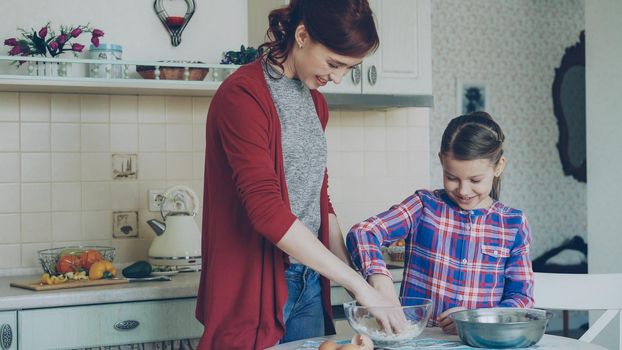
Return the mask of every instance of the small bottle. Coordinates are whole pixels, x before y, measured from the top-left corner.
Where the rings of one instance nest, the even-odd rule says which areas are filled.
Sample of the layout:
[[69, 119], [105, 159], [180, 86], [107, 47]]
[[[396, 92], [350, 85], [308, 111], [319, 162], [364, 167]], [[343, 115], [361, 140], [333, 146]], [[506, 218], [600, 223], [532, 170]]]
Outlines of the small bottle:
[[[90, 44], [89, 53], [89, 59], [114, 60], [122, 60], [122, 45], [101, 43], [98, 47]], [[89, 64], [89, 76], [93, 78], [119, 79], [122, 78], [123, 66], [120, 64]]]

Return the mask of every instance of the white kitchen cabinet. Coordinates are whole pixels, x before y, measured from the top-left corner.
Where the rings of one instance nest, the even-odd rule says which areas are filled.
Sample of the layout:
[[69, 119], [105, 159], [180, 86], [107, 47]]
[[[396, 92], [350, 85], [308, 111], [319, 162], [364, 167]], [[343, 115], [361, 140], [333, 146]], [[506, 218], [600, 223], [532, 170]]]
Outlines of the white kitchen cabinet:
[[[369, 2], [375, 15], [380, 41], [380, 46], [374, 54], [364, 59], [361, 65], [353, 69], [344, 77], [339, 85], [330, 83], [319, 90], [326, 93], [371, 94], [430, 95], [432, 91], [431, 70], [431, 9], [430, 0], [370, 0]], [[289, 0], [248, 0], [249, 32], [249, 46], [256, 46], [263, 42], [268, 23], [267, 17], [270, 10], [289, 3]]]
[[[370, 4], [376, 17], [378, 34], [380, 38], [380, 46], [375, 53], [364, 59], [359, 72], [354, 70], [343, 79], [342, 83], [338, 85], [330, 84], [322, 88], [322, 92], [345, 93], [381, 94], [426, 95], [432, 94], [431, 65], [431, 15], [430, 0], [370, 0]], [[356, 75], [361, 75], [359, 80]]]
[[0, 349], [5, 350], [12, 350], [17, 349], [17, 312], [13, 311], [7, 311], [3, 312], [0, 312]]
[[140, 343], [179, 339], [200, 338], [204, 327], [194, 318], [196, 298], [180, 299], [78, 306], [24, 310], [19, 311], [19, 348], [32, 350], [45, 349], [69, 349]]

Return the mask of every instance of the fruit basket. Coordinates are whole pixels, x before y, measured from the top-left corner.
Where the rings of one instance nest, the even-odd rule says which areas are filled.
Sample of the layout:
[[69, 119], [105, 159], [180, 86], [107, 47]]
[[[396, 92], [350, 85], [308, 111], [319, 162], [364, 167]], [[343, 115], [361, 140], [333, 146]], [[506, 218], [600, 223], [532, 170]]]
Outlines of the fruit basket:
[[62, 247], [40, 250], [38, 253], [39, 260], [45, 273], [52, 275], [56, 275], [68, 272], [77, 272], [80, 270], [84, 270], [88, 271], [90, 265], [99, 260], [113, 261], [117, 250], [113, 247], [103, 246], [70, 246], [68, 247]]
[[405, 241], [402, 239], [392, 244], [388, 247], [387, 248], [387, 252], [390, 257], [392, 261], [398, 261], [403, 262], [405, 259]]
[[[159, 66], [160, 74], [160, 80], [186, 80], [184, 76], [185, 68], [183, 67]], [[194, 81], [200, 81], [204, 80], [208, 73], [209, 69], [207, 68], [188, 68], [188, 74], [187, 80]], [[136, 68], [137, 73], [144, 79], [155, 79], [155, 66], [141, 65], [137, 65]], [[167, 62], [172, 63], [182, 63], [193, 64], [204, 63], [197, 61], [163, 61], [163, 63]]]

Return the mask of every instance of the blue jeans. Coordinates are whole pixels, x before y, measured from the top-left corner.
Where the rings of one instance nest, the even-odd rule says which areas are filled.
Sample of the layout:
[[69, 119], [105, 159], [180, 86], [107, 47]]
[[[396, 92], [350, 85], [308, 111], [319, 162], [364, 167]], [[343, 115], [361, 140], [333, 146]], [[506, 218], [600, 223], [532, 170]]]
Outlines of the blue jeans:
[[313, 337], [324, 336], [324, 315], [321, 297], [320, 277], [318, 273], [302, 264], [292, 264], [286, 269], [285, 274], [288, 290], [288, 299], [284, 308], [284, 312], [285, 332], [280, 342], [283, 343]]

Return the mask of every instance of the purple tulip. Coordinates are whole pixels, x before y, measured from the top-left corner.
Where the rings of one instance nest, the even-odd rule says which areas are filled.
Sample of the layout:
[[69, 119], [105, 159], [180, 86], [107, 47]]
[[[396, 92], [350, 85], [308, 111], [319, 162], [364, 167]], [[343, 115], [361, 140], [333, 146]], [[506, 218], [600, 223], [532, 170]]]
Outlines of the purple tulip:
[[71, 36], [74, 38], [78, 37], [82, 32], [82, 31], [81, 27], [77, 27], [71, 31]]
[[72, 44], [72, 51], [77, 52], [82, 52], [82, 51], [85, 46], [77, 43], [73, 43], [75, 44]]
[[53, 42], [50, 42], [48, 46], [51, 51], [55, 51], [58, 50], [59, 45], [58, 44], [56, 41], [51, 41]]
[[15, 46], [9, 51], [9, 55], [18, 55], [21, 51], [20, 46]]
[[98, 38], [104, 36], [104, 32], [102, 30], [98, 29], [93, 29], [92, 34], [92, 36]]
[[91, 43], [96, 47], [98, 47], [100, 43], [98, 37], [93, 36], [91, 39]]
[[47, 36], [48, 32], [48, 28], [46, 25], [39, 30], [38, 34], [41, 39], [43, 39]]
[[58, 43], [58, 44], [62, 45], [67, 42], [67, 35], [65, 34], [61, 34], [61, 36], [60, 34], [56, 40]]
[[10, 46], [14, 46], [18, 45], [17, 39], [15, 38], [9, 38], [4, 41], [4, 45]]

